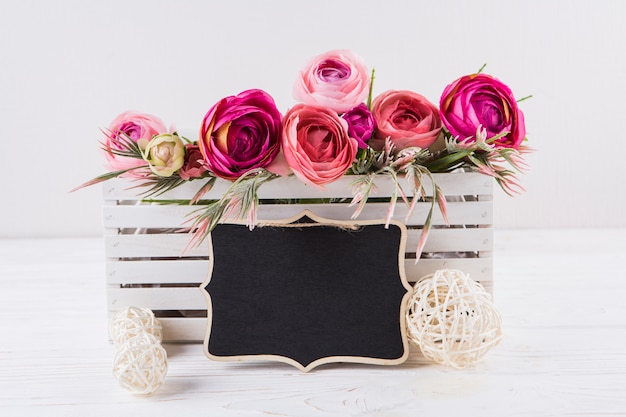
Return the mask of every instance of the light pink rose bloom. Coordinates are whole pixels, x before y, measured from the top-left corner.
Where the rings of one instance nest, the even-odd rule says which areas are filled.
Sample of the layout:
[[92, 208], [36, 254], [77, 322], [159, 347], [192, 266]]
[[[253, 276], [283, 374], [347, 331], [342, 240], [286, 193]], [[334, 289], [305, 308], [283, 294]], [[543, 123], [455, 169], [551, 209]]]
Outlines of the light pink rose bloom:
[[[121, 140], [129, 139], [139, 144], [143, 150], [148, 142], [155, 136], [168, 131], [164, 124], [158, 117], [148, 114], [131, 111], [127, 111], [116, 117], [105, 132], [106, 136], [104, 143], [105, 151], [105, 158], [110, 169], [115, 171], [128, 169], [141, 166], [146, 164], [145, 159], [125, 157], [113, 154], [110, 150], [125, 150]], [[132, 171], [123, 175], [127, 176], [141, 176], [145, 173], [134, 172]]]
[[309, 61], [301, 71], [293, 87], [294, 98], [306, 104], [327, 107], [341, 114], [351, 109], [364, 101], [369, 94], [370, 78], [369, 71], [360, 57], [348, 50], [333, 50], [320, 55]]
[[369, 143], [372, 148], [379, 150], [383, 148], [386, 138], [390, 138], [397, 151], [410, 147], [427, 148], [433, 144], [439, 136], [442, 126], [438, 109], [422, 95], [411, 91], [403, 90], [391, 90], [381, 94], [375, 98], [372, 104], [372, 110], [377, 126], [374, 137]]
[[321, 186], [332, 182], [343, 176], [353, 163], [358, 149], [358, 140], [349, 137], [347, 122], [339, 117], [337, 113], [331, 109], [303, 104], [298, 104], [288, 111], [283, 120], [283, 127], [282, 148], [284, 156], [289, 166], [300, 180], [310, 185]]

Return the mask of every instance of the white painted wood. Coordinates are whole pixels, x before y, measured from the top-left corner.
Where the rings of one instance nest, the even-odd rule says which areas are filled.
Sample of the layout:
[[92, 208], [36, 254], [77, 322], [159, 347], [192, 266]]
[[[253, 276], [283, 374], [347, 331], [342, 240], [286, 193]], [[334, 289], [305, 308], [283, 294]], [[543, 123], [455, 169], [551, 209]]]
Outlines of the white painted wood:
[[407, 275], [409, 281], [414, 282], [425, 276], [437, 270], [446, 268], [451, 269], [459, 269], [466, 272], [475, 280], [481, 282], [489, 282], [493, 281], [493, 258], [459, 258], [437, 259], [422, 259], [417, 263], [413, 260], [405, 260], [405, 267]]
[[[165, 205], [140, 201], [142, 197], [132, 181], [117, 179], [103, 184], [103, 223], [105, 231], [106, 280], [108, 284], [108, 308], [111, 312], [127, 306], [138, 305], [162, 311], [166, 314], [178, 314], [178, 310], [202, 310], [207, 308], [199, 302], [195, 290], [186, 286], [203, 282], [208, 274], [209, 251], [208, 244], [193, 248], [187, 248], [191, 236], [182, 230], [195, 210], [203, 207], [173, 204]], [[457, 268], [465, 271], [491, 291], [493, 287], [493, 231], [491, 227], [493, 218], [493, 181], [481, 174], [472, 173], [436, 174], [436, 180], [446, 194], [449, 228], [438, 208], [434, 212], [432, 229], [424, 249], [426, 258], [416, 264], [413, 258], [431, 203], [421, 202], [416, 205], [412, 214], [407, 218], [408, 209], [405, 203], [398, 202], [392, 219], [404, 222], [409, 228], [408, 232], [406, 270], [410, 283], [440, 268]], [[294, 177], [280, 179], [264, 184], [259, 191], [262, 198], [276, 199], [313, 198], [351, 198], [350, 184], [355, 178], [345, 177], [323, 189], [307, 186]], [[303, 210], [309, 210], [318, 216], [335, 220], [349, 220], [356, 210], [346, 202], [329, 204], [311, 201], [301, 204], [278, 204], [266, 202], [258, 207], [259, 223], [279, 221], [298, 216]], [[378, 220], [386, 218], [390, 204], [383, 202], [367, 203], [357, 221]], [[190, 200], [203, 183], [190, 182], [157, 198]], [[393, 184], [388, 177], [376, 179], [378, 190], [375, 196], [389, 197]], [[186, 340], [201, 340], [204, 335], [183, 328], [168, 333]], [[205, 198], [219, 198], [230, 183], [219, 180]]]
[[[319, 204], [315, 205], [304, 204], [300, 205], [274, 205], [270, 208], [266, 206], [260, 206], [259, 219], [275, 220], [296, 215], [303, 209], [315, 211], [318, 215], [329, 218], [350, 218], [354, 212], [354, 208], [339, 204]], [[492, 224], [492, 202], [481, 201], [473, 202], [451, 202], [447, 204], [448, 215], [450, 224], [455, 225], [485, 225]], [[388, 203], [368, 203], [359, 216], [358, 220], [373, 220], [386, 218], [389, 207]], [[406, 224], [422, 225], [430, 209], [430, 204], [418, 204], [415, 208], [410, 217], [406, 220]], [[407, 206], [399, 202], [395, 207], [393, 219], [404, 221], [409, 211]], [[432, 224], [442, 226], [446, 224], [440, 211], [436, 208], [433, 215]]]
[[[429, 233], [425, 248], [425, 252], [486, 251], [493, 249], [493, 230], [490, 228], [460, 228], [456, 229], [432, 229]], [[414, 252], [414, 249], [417, 245], [421, 233], [421, 229], [417, 230], [411, 230], [408, 235], [407, 247], [409, 252]]]
[[[185, 250], [191, 236], [185, 233], [163, 233], [161, 234], [138, 234], [105, 236], [106, 256], [110, 258], [173, 257], [177, 258], [200, 257], [207, 257], [209, 253], [208, 245], [203, 245]], [[431, 229], [425, 248], [425, 252], [441, 252], [484, 251], [492, 248], [492, 229], [472, 228], [470, 229]], [[410, 229], [408, 234], [407, 253], [414, 253], [422, 231], [421, 229]]]
[[207, 306], [203, 295], [198, 287], [166, 288], [108, 288], [108, 308], [113, 311], [118, 310], [126, 306], [139, 306], [155, 310], [206, 310]]
[[[130, 205], [108, 206], [103, 206], [103, 218], [104, 226], [108, 228], [178, 228], [189, 225], [189, 221], [194, 212], [204, 206], [172, 205], [164, 205], [152, 204], [134, 206]], [[270, 204], [260, 205], [257, 211], [259, 220], [277, 220], [293, 217], [305, 210], [310, 210], [326, 218], [341, 219], [350, 219], [355, 212], [355, 208], [343, 203], [334, 204]], [[492, 224], [493, 210], [491, 201], [473, 201], [469, 202], [447, 202], [447, 207], [449, 222], [453, 225], [485, 225]], [[356, 220], [373, 220], [386, 218], [389, 207], [388, 203], [368, 203]], [[431, 207], [431, 203], [417, 203], [406, 224], [422, 225]], [[404, 202], [398, 202], [395, 208], [393, 218], [404, 221], [409, 210]], [[437, 207], [433, 217], [433, 225], [445, 225], [444, 219]]]
[[[285, 190], [289, 190], [290, 198], [348, 198], [352, 197], [350, 185], [356, 177], [345, 176], [336, 181], [321, 188], [306, 185], [293, 176], [285, 178], [281, 178], [267, 182], [259, 189], [259, 197], [263, 199], [285, 198]], [[462, 195], [493, 195], [493, 182], [483, 174], [471, 172], [470, 173], [434, 174], [435, 181], [447, 196]], [[137, 183], [121, 178], [107, 181], [103, 186], [103, 199], [108, 200], [136, 200], [143, 189], [136, 187]], [[152, 199], [188, 199], [192, 196], [203, 186], [204, 182], [200, 181], [192, 181]], [[220, 198], [231, 184], [227, 181], [218, 179], [210, 192], [205, 195], [206, 199]], [[376, 195], [371, 197], [385, 196], [384, 190], [389, 189], [393, 183], [389, 177], [382, 176], [374, 181], [378, 189], [383, 191]], [[425, 180], [424, 185], [427, 193], [432, 193], [431, 181]], [[405, 189], [408, 195], [412, 195], [407, 185]]]
[[108, 284], [176, 284], [195, 283], [200, 284], [204, 279], [208, 272], [209, 264], [208, 260], [198, 260], [181, 259], [177, 260], [157, 261], [106, 261], [106, 278]]
[[[405, 364], [389, 367], [348, 364], [327, 365], [307, 374], [280, 363], [226, 364], [207, 360], [200, 344], [165, 344], [170, 365], [164, 386], [151, 397], [136, 397], [123, 391], [112, 378], [111, 369], [115, 348], [108, 342], [106, 293], [102, 278], [105, 272], [104, 245], [103, 239], [38, 239], [0, 240], [0, 333], [0, 415], [12, 417], [42, 415], [49, 417], [136, 415], [162, 416], [207, 414], [213, 416], [246, 417], [269, 415], [308, 417], [347, 416], [391, 417], [429, 415], [480, 417], [595, 416], [626, 416], [626, 312], [623, 255], [626, 251], [626, 230], [622, 229], [495, 231], [494, 243], [495, 301], [503, 316], [505, 339], [477, 367], [457, 371], [427, 362], [414, 348]], [[202, 327], [202, 319], [163, 319], [166, 331], [177, 332], [180, 328]]]
[[189, 257], [208, 256], [208, 247], [205, 245], [187, 248], [190, 238], [189, 234], [183, 233], [164, 233], [160, 234], [137, 234], [105, 236], [105, 255], [109, 258], [130, 258], [153, 257]]

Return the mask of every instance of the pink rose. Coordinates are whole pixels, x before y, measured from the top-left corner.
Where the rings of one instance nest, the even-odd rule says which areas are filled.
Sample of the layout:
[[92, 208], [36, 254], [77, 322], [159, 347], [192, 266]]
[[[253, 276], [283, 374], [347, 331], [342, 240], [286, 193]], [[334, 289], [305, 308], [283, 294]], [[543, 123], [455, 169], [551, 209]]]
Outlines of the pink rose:
[[376, 124], [373, 116], [365, 104], [362, 103], [343, 114], [342, 118], [346, 120], [348, 124], [348, 135], [358, 141], [359, 148], [364, 149], [368, 147], [368, 143], [374, 131]]
[[306, 104], [327, 107], [339, 113], [345, 112], [363, 102], [369, 93], [370, 78], [368, 70], [361, 58], [350, 51], [344, 50], [336, 50], [324, 53], [310, 60], [305, 67], [301, 70], [298, 78], [294, 84], [293, 91], [294, 98]]
[[383, 149], [386, 138], [390, 138], [397, 151], [410, 147], [427, 148], [435, 142], [440, 133], [442, 125], [438, 110], [434, 105], [421, 95], [411, 91], [401, 90], [391, 90], [381, 94], [375, 98], [372, 104], [372, 112], [377, 124], [377, 128], [374, 135], [374, 139], [370, 141], [370, 146], [378, 150]]
[[262, 90], [253, 89], [245, 91], [236, 96], [227, 97], [221, 100], [210, 109], [204, 118], [200, 134], [199, 148], [209, 169], [217, 176], [230, 180], [235, 180], [245, 173], [256, 168], [270, 168], [272, 162], [280, 151], [281, 116], [271, 96]]
[[[105, 152], [105, 157], [110, 169], [115, 171], [128, 169], [141, 166], [146, 165], [146, 161], [142, 159], [115, 155], [112, 151], [127, 149], [122, 142], [129, 139], [134, 142], [138, 143], [141, 149], [144, 150], [148, 142], [155, 136], [167, 132], [165, 125], [158, 117], [148, 114], [130, 111], [127, 111], [116, 117], [105, 132], [106, 138], [104, 142]], [[140, 173], [131, 171], [123, 175], [126, 176], [142, 176], [146, 173]]]
[[188, 180], [200, 178], [208, 171], [204, 163], [204, 159], [198, 145], [190, 144], [185, 145], [186, 150], [184, 163], [182, 167], [179, 169], [178, 174], [183, 180]]
[[509, 87], [490, 75], [480, 73], [461, 77], [446, 87], [441, 97], [440, 104], [441, 117], [445, 126], [452, 135], [462, 140], [475, 137], [478, 127], [482, 126], [487, 132], [487, 139], [506, 132], [507, 134], [495, 142], [496, 148], [509, 147], [517, 149], [523, 141], [526, 133], [523, 113], [518, 107], [515, 99]]
[[300, 180], [308, 184], [320, 186], [334, 181], [343, 176], [353, 163], [358, 149], [358, 144], [356, 140], [349, 137], [347, 131], [348, 127], [346, 121], [342, 119], [331, 109], [303, 104], [298, 104], [288, 111], [283, 120], [283, 150], [284, 156], [289, 166]]

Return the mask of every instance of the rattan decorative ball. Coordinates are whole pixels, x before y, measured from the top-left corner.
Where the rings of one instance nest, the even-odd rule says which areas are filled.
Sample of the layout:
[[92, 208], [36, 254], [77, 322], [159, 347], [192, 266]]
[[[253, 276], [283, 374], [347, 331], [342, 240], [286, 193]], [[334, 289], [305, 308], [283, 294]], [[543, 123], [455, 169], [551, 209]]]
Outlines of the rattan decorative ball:
[[437, 363], [457, 368], [465, 368], [481, 360], [494, 347], [499, 343], [502, 337], [502, 324], [501, 315], [493, 303], [490, 294], [478, 283], [472, 280], [469, 275], [458, 270], [444, 269], [424, 277], [414, 285], [414, 291], [409, 303], [406, 314], [409, 338], [412, 343], [419, 347], [425, 357]]
[[117, 312], [111, 321], [109, 332], [114, 344], [118, 347], [130, 339], [142, 333], [147, 333], [152, 335], [156, 338], [158, 342], [162, 342], [162, 326], [160, 322], [154, 315], [151, 309], [135, 307], [127, 307]]
[[149, 395], [155, 392], [164, 382], [168, 367], [167, 364], [167, 354], [165, 350], [153, 335], [146, 333], [142, 333], [128, 340], [118, 348], [113, 363], [113, 375], [124, 389], [135, 394], [144, 395]]

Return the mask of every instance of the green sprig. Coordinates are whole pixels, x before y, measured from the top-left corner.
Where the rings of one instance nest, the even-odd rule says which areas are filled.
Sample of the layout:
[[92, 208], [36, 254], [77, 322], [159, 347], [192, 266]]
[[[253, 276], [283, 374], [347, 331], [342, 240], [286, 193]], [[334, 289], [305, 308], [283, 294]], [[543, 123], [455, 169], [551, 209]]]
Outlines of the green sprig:
[[371, 112], [371, 107], [373, 96], [373, 89], [375, 77], [375, 69], [372, 69], [370, 81], [369, 91], [367, 100], [366, 105], [367, 103], [367, 107]]
[[193, 216], [190, 231], [195, 233], [188, 246], [194, 247], [202, 243], [219, 223], [228, 219], [242, 220], [247, 217], [247, 224], [250, 229], [254, 228], [256, 221], [256, 209], [259, 203], [258, 191], [262, 184], [278, 177], [278, 176], [264, 169], [259, 168], [247, 172], [233, 182], [220, 199], [209, 204], [205, 207], [194, 211], [190, 214]]

